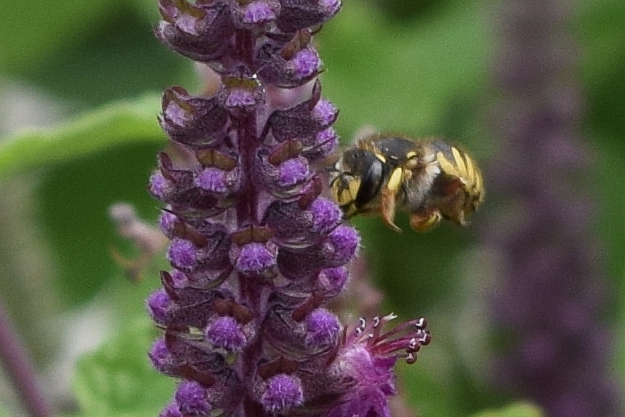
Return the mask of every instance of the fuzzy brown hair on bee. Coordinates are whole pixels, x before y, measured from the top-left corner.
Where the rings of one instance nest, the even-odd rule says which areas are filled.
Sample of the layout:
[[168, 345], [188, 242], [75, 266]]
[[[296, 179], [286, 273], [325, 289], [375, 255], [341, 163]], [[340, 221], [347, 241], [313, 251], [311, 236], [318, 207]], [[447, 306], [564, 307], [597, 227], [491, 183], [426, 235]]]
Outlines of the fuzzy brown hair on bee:
[[483, 202], [485, 191], [482, 175], [474, 159], [466, 152], [454, 145], [437, 138], [417, 139], [395, 134], [383, 133], [370, 135], [357, 141], [355, 145], [345, 150], [330, 170], [330, 192], [348, 218], [361, 214], [379, 214], [387, 226], [395, 231], [402, 231], [394, 222], [395, 212], [400, 209], [408, 211], [412, 229], [416, 231], [427, 231], [438, 225], [443, 218], [464, 226], [468, 224], [467, 219]]

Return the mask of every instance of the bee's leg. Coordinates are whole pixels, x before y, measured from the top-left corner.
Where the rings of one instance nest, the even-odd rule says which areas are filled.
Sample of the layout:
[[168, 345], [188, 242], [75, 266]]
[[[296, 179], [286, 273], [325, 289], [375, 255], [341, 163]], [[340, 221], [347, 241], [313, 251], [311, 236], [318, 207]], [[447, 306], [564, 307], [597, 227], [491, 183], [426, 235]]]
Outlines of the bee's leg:
[[431, 209], [422, 209], [414, 211], [410, 213], [410, 223], [411, 227], [414, 231], [421, 232], [425, 232], [430, 230], [439, 224], [438, 223], [442, 220], [442, 216], [439, 210], [430, 208]]
[[396, 210], [396, 204], [397, 194], [401, 186], [403, 168], [396, 168], [391, 174], [388, 182], [381, 192], [381, 216], [386, 225], [391, 229], [397, 232], [401, 232], [401, 230], [398, 226], [394, 224], [394, 218]]

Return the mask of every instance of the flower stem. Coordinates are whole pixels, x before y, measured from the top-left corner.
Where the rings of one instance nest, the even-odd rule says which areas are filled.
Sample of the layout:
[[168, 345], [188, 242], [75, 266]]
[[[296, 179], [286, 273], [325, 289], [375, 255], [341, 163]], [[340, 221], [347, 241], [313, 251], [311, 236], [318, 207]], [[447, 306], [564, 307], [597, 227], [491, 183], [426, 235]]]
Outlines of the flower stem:
[[52, 410], [43, 393], [34, 368], [19, 337], [6, 312], [1, 300], [0, 301], [0, 360], [4, 363], [5, 371], [10, 379], [23, 405], [31, 417], [47, 417], [52, 416]]

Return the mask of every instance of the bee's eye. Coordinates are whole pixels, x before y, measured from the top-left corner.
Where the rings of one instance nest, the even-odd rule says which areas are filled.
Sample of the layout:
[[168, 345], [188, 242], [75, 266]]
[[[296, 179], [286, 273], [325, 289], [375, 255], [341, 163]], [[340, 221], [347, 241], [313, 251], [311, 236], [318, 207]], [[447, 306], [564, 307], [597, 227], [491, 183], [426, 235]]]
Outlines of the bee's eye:
[[362, 176], [360, 186], [356, 198], [355, 203], [357, 207], [362, 207], [374, 199], [378, 195], [383, 182], [387, 174], [388, 168], [381, 161], [376, 158], [373, 158], [370, 164]]

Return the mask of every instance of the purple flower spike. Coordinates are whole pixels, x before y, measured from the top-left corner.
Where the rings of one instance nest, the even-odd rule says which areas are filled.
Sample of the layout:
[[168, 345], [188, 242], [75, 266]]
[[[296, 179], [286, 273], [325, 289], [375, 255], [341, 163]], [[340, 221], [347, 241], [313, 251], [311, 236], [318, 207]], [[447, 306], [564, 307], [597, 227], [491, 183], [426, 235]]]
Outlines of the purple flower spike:
[[[584, 107], [577, 77], [579, 51], [574, 44], [571, 30], [572, 2], [544, 0], [539, 10], [533, 3], [520, 0], [507, 0], [501, 3], [498, 16], [500, 49], [495, 68], [501, 101], [494, 128], [501, 142], [489, 176], [493, 180], [491, 189], [500, 199], [517, 208], [513, 214], [504, 210], [492, 217], [483, 234], [490, 251], [503, 261], [496, 267], [497, 292], [493, 300], [494, 324], [506, 337], [499, 349], [494, 378], [497, 388], [509, 391], [513, 396], [527, 398], [540, 406], [548, 417], [600, 416], [605, 417], [623, 416], [625, 411], [619, 384], [614, 380], [611, 332], [606, 313], [611, 307], [610, 281], [597, 254], [604, 250], [594, 233], [597, 214], [596, 187], [583, 179], [591, 173], [588, 167], [600, 162], [590, 160], [589, 146], [580, 139], [580, 109]], [[543, 167], [538, 171], [528, 166], [527, 161], [533, 161]]]
[[303, 392], [301, 382], [299, 378], [283, 374], [279, 374], [267, 381], [266, 389], [261, 398], [261, 402], [266, 411], [273, 413], [278, 412], [284, 412], [294, 407], [301, 405], [303, 401]]
[[338, 144], [338, 136], [332, 126], [340, 113], [331, 102], [321, 97], [321, 83], [316, 79], [322, 64], [311, 37], [341, 8], [339, 0], [159, 0], [162, 20], [155, 30], [162, 42], [178, 53], [210, 67], [221, 78], [215, 93], [195, 96], [180, 87], [169, 87], [163, 94], [160, 125], [175, 145], [176, 154], [158, 153], [158, 169], [150, 176], [149, 192], [165, 205], [158, 224], [170, 242], [167, 258], [172, 267], [160, 275], [162, 286], [147, 299], [149, 314], [163, 333], [148, 354], [158, 372], [181, 380], [172, 403], [163, 408], [161, 417], [206, 417], [218, 415], [243, 417], [302, 416], [388, 417], [388, 397], [394, 394], [393, 367], [399, 357], [413, 363], [419, 347], [429, 342], [429, 333], [412, 322], [387, 333], [380, 332], [384, 319], [348, 332], [327, 304], [344, 290], [349, 277], [349, 263], [357, 254], [361, 240], [355, 228], [344, 225], [341, 208], [324, 196], [324, 175], [316, 170], [318, 161], [330, 155]]

